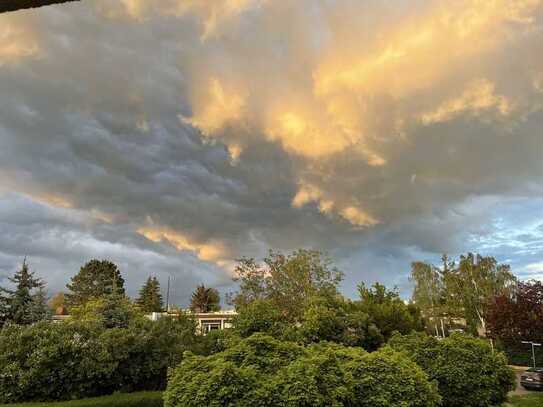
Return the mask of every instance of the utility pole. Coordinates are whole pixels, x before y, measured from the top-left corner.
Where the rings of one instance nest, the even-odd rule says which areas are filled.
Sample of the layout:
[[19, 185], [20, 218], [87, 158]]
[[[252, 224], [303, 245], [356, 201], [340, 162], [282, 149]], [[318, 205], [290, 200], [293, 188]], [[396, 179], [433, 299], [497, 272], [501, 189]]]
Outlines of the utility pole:
[[169, 306], [170, 288], [170, 276], [168, 276], [167, 285], [166, 302], [166, 312], [169, 313]]
[[530, 344], [531, 346], [532, 351], [533, 367], [536, 368], [535, 348], [536, 347], [541, 347], [542, 344], [529, 341], [522, 341], [523, 344]]

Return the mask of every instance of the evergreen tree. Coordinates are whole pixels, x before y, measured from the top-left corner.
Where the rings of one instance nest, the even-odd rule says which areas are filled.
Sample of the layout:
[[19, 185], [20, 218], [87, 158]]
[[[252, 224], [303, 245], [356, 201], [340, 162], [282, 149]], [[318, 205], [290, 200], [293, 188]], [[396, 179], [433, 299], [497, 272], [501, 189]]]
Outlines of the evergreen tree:
[[40, 286], [33, 296], [33, 300], [28, 310], [29, 319], [34, 322], [35, 322], [47, 319], [51, 316], [52, 313], [48, 305], [47, 300], [47, 294], [44, 288]]
[[65, 295], [67, 307], [72, 307], [81, 305], [91, 299], [97, 299], [112, 294], [125, 295], [124, 280], [116, 265], [110, 261], [93, 259], [85, 264], [80, 270], [78, 274], [71, 278], [71, 283], [66, 285], [70, 292]]
[[34, 323], [44, 319], [49, 315], [46, 303], [45, 285], [43, 281], [30, 271], [25, 259], [22, 265], [21, 270], [15, 273], [9, 280], [15, 287], [13, 291], [5, 288], [0, 288], [0, 290], [3, 294], [0, 303], [0, 319], [6, 321], [12, 322], [16, 324], [26, 325]]
[[202, 313], [218, 311], [220, 310], [220, 298], [219, 294], [217, 290], [213, 288], [207, 288], [202, 284], [194, 291], [192, 295], [190, 309], [194, 312], [202, 312]]
[[3, 291], [1, 287], [0, 288], [0, 328], [6, 323], [8, 319], [9, 307], [9, 302], [7, 297]]
[[140, 290], [138, 299], [137, 299], [136, 303], [142, 311], [147, 313], [156, 312], [161, 312], [163, 309], [163, 299], [160, 290], [160, 285], [158, 279], [155, 277], [149, 277], [145, 283]]

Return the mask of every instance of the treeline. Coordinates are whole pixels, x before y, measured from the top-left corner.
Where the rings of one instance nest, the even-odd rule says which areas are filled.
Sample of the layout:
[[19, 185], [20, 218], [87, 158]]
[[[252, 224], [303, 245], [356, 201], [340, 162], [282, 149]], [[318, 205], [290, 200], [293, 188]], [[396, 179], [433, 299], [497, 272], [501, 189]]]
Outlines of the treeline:
[[[261, 261], [241, 259], [235, 271], [239, 289], [228, 298], [238, 312], [231, 329], [198, 336], [196, 322], [190, 314], [182, 313], [153, 322], [143, 316], [141, 303], [130, 301], [124, 291], [124, 281], [115, 265], [100, 262], [85, 265], [69, 284], [65, 299], [72, 318], [62, 323], [41, 322], [28, 324], [7, 322], [0, 331], [0, 402], [78, 398], [124, 391], [165, 388], [165, 406], [170, 407], [201, 407], [213, 405], [262, 406], [413, 406], [444, 407], [496, 405], [502, 402], [515, 382], [503, 353], [492, 351], [488, 341], [455, 334], [440, 341], [424, 333], [431, 321], [417, 304], [404, 302], [397, 292], [377, 283], [370, 287], [360, 283], [358, 299], [343, 297], [338, 288], [343, 276], [327, 257], [316, 251], [299, 250], [289, 254], [272, 252]], [[193, 303], [200, 310], [213, 310], [219, 303], [217, 292], [200, 286], [193, 294]], [[152, 278], [145, 283], [156, 293], [157, 283]], [[152, 302], [162, 308], [161, 299], [156, 297]]]
[[[494, 346], [506, 352], [511, 364], [528, 365], [533, 364], [530, 347], [521, 341], [532, 341], [541, 343], [543, 339], [543, 285], [539, 280], [519, 281], [511, 271], [509, 265], [499, 263], [493, 258], [470, 253], [454, 261], [446, 256], [442, 257], [442, 264], [438, 266], [418, 261], [412, 264], [411, 279], [414, 285], [412, 300], [421, 310], [427, 322], [429, 331], [438, 336], [446, 335], [450, 330], [460, 328], [473, 334], [491, 339]], [[539, 364], [543, 363], [543, 356], [540, 351], [536, 356]]]
[[[25, 259], [21, 268], [9, 280], [14, 288], [0, 287], [0, 326], [8, 322], [23, 325], [28, 325], [44, 320], [49, 319], [52, 313], [81, 315], [94, 309], [98, 310], [103, 309], [105, 314], [107, 309], [111, 309], [111, 303], [124, 304], [125, 308], [134, 306], [134, 312], [147, 313], [166, 311], [159, 281], [155, 276], [149, 276], [140, 289], [138, 297], [132, 302], [126, 295], [125, 288], [125, 281], [117, 266], [109, 260], [99, 260], [93, 259], [85, 264], [67, 285], [67, 293], [59, 292], [48, 301], [45, 288], [45, 282], [36, 276], [35, 272], [31, 271]], [[190, 309], [195, 312], [210, 312], [220, 310], [220, 296], [216, 289], [199, 285], [191, 296]]]

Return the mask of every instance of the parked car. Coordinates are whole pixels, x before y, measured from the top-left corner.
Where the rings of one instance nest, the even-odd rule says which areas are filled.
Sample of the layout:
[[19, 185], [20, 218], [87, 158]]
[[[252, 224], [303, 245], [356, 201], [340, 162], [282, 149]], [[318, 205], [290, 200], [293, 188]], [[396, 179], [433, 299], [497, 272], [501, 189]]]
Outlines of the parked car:
[[543, 368], [531, 368], [522, 374], [520, 382], [522, 386], [526, 389], [531, 390], [543, 390]]

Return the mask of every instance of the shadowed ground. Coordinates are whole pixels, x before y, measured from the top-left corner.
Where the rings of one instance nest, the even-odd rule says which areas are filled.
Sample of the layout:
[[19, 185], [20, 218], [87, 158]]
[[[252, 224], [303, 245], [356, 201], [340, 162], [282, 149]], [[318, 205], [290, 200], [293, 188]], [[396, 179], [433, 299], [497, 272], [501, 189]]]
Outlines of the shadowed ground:
[[78, 0], [0, 0], [0, 13], [25, 9], [44, 6], [53, 4], [57, 4], [75, 1], [80, 1]]

